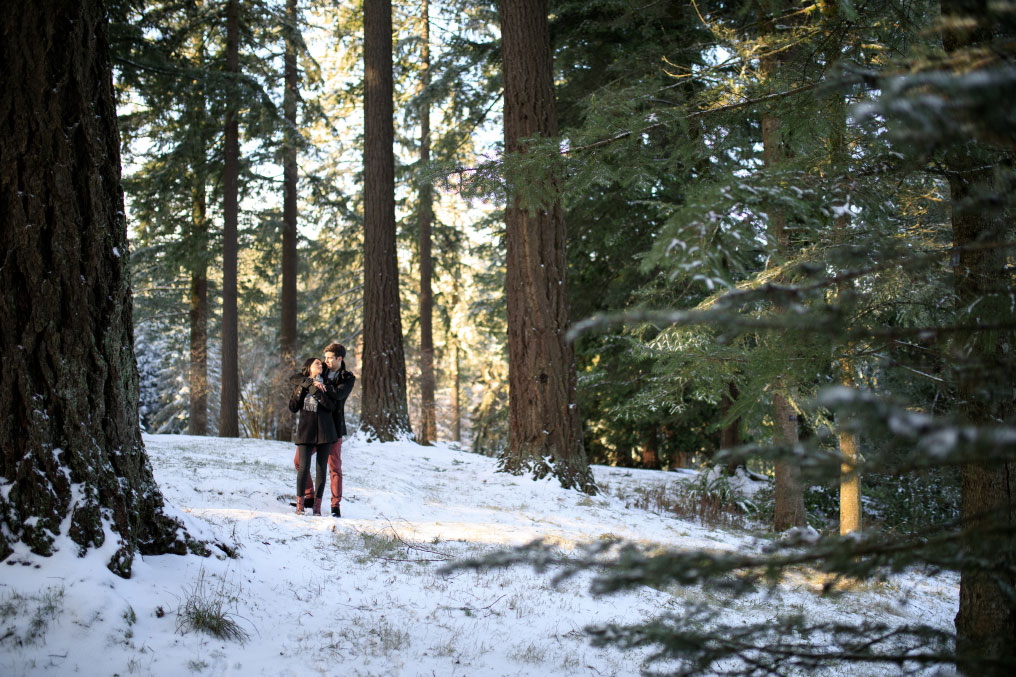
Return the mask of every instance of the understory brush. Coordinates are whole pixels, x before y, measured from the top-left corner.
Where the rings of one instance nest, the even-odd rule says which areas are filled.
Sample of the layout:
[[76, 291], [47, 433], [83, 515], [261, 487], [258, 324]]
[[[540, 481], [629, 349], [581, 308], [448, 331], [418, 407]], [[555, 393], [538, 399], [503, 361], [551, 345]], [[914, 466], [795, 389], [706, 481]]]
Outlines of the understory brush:
[[204, 632], [217, 638], [238, 641], [242, 643], [248, 640], [250, 636], [235, 620], [235, 614], [227, 610], [231, 607], [235, 607], [239, 597], [237, 593], [227, 589], [227, 584], [224, 579], [217, 588], [208, 584], [205, 577], [205, 572], [202, 567], [193, 586], [185, 595], [185, 599], [178, 610], [176, 630], [182, 634], [189, 630]]
[[625, 487], [600, 482], [600, 487], [604, 492], [612, 494], [624, 501], [626, 508], [636, 508], [698, 521], [704, 525], [740, 528], [748, 528], [750, 519], [758, 512], [754, 502], [732, 485], [730, 477], [718, 469], [701, 471], [694, 480], [677, 480], [658, 485]]

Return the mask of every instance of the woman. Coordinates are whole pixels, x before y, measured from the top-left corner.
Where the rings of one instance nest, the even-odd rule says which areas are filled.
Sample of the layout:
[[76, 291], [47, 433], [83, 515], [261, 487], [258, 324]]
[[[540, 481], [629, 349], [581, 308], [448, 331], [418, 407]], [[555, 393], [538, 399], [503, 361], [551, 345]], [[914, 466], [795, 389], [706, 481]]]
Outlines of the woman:
[[289, 404], [290, 411], [300, 413], [296, 437], [299, 459], [297, 479], [297, 514], [304, 514], [304, 489], [309, 479], [310, 456], [316, 453], [316, 469], [313, 514], [320, 516], [329, 450], [337, 438], [332, 412], [336, 406], [322, 379], [322, 361], [316, 358], [309, 358], [305, 362], [301, 371], [303, 377], [292, 394]]

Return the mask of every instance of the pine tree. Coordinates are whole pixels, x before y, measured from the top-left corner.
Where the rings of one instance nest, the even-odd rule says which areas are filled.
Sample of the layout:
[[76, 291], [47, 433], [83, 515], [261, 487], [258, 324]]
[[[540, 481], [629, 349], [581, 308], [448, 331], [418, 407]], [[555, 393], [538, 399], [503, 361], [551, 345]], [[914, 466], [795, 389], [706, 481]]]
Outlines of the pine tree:
[[[595, 493], [596, 487], [586, 460], [576, 399], [576, 378], [573, 351], [565, 336], [569, 318], [566, 278], [566, 236], [560, 202], [547, 205], [526, 203], [518, 196], [511, 196], [505, 213], [506, 225], [507, 273], [506, 288], [509, 358], [509, 446], [501, 458], [501, 468], [511, 473], [533, 472], [537, 478], [553, 473], [564, 487]], [[551, 137], [558, 133], [545, 0], [500, 2], [505, 93], [504, 112], [505, 152], [526, 154], [528, 138], [535, 136]], [[554, 181], [552, 172], [544, 178]]]
[[410, 433], [407, 401], [405, 363], [400, 313], [398, 264], [396, 250], [393, 139], [392, 25], [390, 0], [364, 0], [364, 15], [364, 323], [361, 425], [368, 435], [384, 441], [389, 441]]
[[238, 95], [239, 65], [239, 0], [228, 0], [226, 10], [226, 72], [234, 76], [234, 81], [227, 91], [227, 104], [224, 123], [223, 224], [222, 351], [222, 368], [220, 398], [220, 423], [218, 433], [220, 437], [239, 437], [239, 393], [237, 279], [238, 243], [237, 239], [238, 211], [239, 147]]

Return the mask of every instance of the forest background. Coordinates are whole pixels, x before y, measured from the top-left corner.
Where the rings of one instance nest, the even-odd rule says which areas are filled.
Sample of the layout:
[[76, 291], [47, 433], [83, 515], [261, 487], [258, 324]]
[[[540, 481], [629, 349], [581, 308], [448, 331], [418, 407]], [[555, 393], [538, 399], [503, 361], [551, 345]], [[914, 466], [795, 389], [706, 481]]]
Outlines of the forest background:
[[[398, 275], [372, 275], [371, 102], [370, 16], [375, 4], [235, 2], [111, 2], [110, 40], [125, 165], [142, 423], [148, 431], [286, 438], [290, 427], [278, 404], [292, 361], [337, 339], [369, 354], [372, 331], [398, 329], [390, 379], [361, 379], [365, 396], [382, 381], [395, 385], [394, 430], [366, 420], [367, 432], [461, 439], [513, 467], [514, 387], [507, 358], [520, 323], [512, 321], [512, 219], [540, 218], [566, 236], [567, 273], [544, 281], [546, 294], [566, 300], [574, 360], [560, 360], [565, 403], [582, 421], [581, 442], [567, 459], [654, 468], [718, 462], [774, 477], [769, 521], [776, 532], [811, 519], [831, 531], [857, 532], [861, 526], [860, 475], [870, 498], [865, 516], [887, 540], [866, 560], [838, 549], [814, 556], [839, 575], [869, 575], [879, 567], [917, 562], [963, 570], [957, 648], [966, 667], [999, 668], [1012, 659], [1016, 592], [1013, 550], [1013, 277], [1014, 7], [1009, 2], [672, 3], [582, 2], [486, 3], [395, 4], [391, 13], [393, 114], [394, 190], [390, 200]], [[523, 45], [551, 45], [553, 92], [531, 134], [508, 135], [513, 110], [505, 5], [539, 18]], [[372, 283], [398, 281], [398, 317], [371, 319]], [[579, 473], [561, 481], [595, 492]], [[490, 142], [500, 125], [503, 110], [505, 146]], [[709, 565], [734, 571], [747, 565], [737, 561]]]

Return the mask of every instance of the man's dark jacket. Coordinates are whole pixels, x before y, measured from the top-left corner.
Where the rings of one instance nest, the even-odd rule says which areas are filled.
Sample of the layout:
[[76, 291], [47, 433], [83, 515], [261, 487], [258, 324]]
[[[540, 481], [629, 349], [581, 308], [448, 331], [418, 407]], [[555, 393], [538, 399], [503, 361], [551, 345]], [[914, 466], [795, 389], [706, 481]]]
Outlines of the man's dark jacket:
[[356, 378], [353, 374], [345, 370], [345, 366], [343, 361], [333, 379], [329, 379], [330, 371], [326, 372], [323, 376], [326, 387], [331, 398], [335, 403], [335, 407], [332, 413], [334, 424], [338, 437], [345, 437], [347, 433], [344, 414], [344, 405], [354, 385]]

